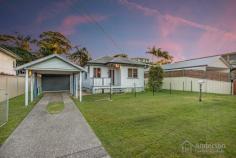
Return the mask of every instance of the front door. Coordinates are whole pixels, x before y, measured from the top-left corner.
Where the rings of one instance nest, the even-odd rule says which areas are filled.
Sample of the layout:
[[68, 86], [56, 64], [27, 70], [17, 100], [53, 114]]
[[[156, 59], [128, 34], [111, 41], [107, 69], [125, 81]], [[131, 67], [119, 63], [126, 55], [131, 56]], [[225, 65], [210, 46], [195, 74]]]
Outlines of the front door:
[[115, 70], [113, 69], [111, 70], [109, 70], [109, 78], [111, 78], [111, 82], [113, 86], [115, 83]]

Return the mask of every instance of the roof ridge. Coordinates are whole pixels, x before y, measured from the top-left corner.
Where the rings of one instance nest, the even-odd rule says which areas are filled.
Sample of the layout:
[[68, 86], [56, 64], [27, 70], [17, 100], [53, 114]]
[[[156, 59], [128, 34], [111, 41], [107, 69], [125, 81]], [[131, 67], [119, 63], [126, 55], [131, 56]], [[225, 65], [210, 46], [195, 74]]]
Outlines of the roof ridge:
[[232, 54], [236, 53], [236, 52], [232, 52], [228, 53], [224, 53], [212, 55], [206, 56], [195, 58], [188, 59], [175, 62], [174, 63], [182, 62], [187, 61], [199, 59], [207, 58], [211, 57], [220, 56], [231, 54]]
[[[184, 62], [194, 60], [207, 58], [219, 56], [222, 56], [220, 55], [213, 55], [209, 56], [201, 57], [196, 58], [188, 59], [175, 62], [174, 63]], [[222, 55], [223, 55], [223, 54], [222, 53]], [[173, 63], [172, 62], [172, 64], [173, 64]]]

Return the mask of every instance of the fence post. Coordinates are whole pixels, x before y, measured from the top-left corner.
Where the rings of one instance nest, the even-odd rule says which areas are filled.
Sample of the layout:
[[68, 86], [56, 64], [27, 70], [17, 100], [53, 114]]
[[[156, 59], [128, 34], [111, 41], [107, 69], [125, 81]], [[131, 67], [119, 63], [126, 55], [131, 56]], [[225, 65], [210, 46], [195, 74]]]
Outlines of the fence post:
[[110, 81], [110, 99], [111, 101], [112, 94], [111, 90], [112, 92], [111, 84], [112, 86], [112, 84]]
[[16, 86], [17, 97], [19, 95], [19, 91], [18, 78], [18, 74], [16, 77], [16, 82], [17, 88]]
[[172, 92], [172, 86], [170, 81], [170, 95]]
[[185, 87], [184, 86], [184, 80], [183, 83], [183, 92]]
[[135, 98], [136, 96], [136, 84], [134, 82], [134, 88]]
[[5, 90], [7, 94], [8, 91], [8, 77], [6, 75], [6, 87]]
[[154, 91], [155, 85], [153, 83], [153, 97], [154, 95], [155, 92]]
[[191, 93], [192, 91], [192, 79], [191, 81]]
[[8, 93], [4, 94], [6, 95], [6, 122], [8, 122], [8, 116], [9, 110], [9, 106]]

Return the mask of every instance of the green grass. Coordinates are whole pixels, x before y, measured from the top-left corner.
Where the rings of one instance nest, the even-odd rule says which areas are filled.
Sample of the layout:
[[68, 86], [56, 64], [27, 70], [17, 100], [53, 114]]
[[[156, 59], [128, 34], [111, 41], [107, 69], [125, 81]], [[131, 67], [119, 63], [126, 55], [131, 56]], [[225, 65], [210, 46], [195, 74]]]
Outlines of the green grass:
[[[111, 101], [93, 101], [103, 98], [103, 95], [84, 96], [84, 102], [80, 103], [77, 99], [75, 101], [81, 111], [111, 156], [116, 158], [123, 157], [210, 157], [236, 157], [236, 97], [223, 95], [209, 94], [203, 94], [203, 101], [198, 103], [198, 93], [179, 92], [173, 91], [171, 95], [168, 92], [164, 91], [152, 96], [152, 92], [138, 93], [136, 99], [133, 94], [122, 94], [113, 96]], [[226, 147], [223, 153], [198, 153], [196, 152], [182, 153], [181, 143], [187, 140], [194, 144], [224, 144]]]
[[9, 113], [8, 122], [0, 128], [0, 145], [4, 143], [4, 142], [21, 122], [27, 115], [32, 109], [37, 102], [38, 102], [41, 97], [40, 95], [38, 98], [37, 98], [31, 103], [27, 106], [24, 106], [24, 95], [20, 95], [22, 96], [18, 96], [9, 100]]
[[61, 112], [64, 108], [64, 103], [62, 102], [52, 102], [47, 105], [47, 109], [48, 113], [52, 114], [56, 114]]

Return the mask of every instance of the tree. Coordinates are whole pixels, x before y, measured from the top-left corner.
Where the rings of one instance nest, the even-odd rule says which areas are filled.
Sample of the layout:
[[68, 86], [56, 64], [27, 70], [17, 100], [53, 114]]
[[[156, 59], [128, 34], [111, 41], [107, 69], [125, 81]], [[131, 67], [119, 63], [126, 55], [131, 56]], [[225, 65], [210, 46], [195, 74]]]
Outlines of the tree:
[[[171, 63], [173, 60], [173, 56], [170, 55], [169, 52], [165, 51], [162, 51], [161, 48], [156, 48], [154, 45], [152, 48], [148, 48], [148, 51], [145, 53], [150, 54], [153, 56], [151, 57], [156, 57], [160, 60], [157, 61], [158, 64], [164, 64]], [[154, 64], [153, 58], [152, 61]]]
[[89, 53], [85, 47], [81, 48], [76, 47], [76, 51], [70, 55], [69, 54], [69, 59], [73, 62], [81, 66], [85, 66], [90, 59], [91, 61], [91, 57]]
[[123, 53], [119, 53], [121, 54], [116, 54], [112, 57], [119, 57], [128, 58], [128, 55]]
[[39, 48], [40, 46], [40, 51], [43, 55], [45, 50], [46, 51], [46, 55], [54, 53], [55, 54], [63, 54], [63, 53], [67, 54], [69, 53], [68, 51], [72, 49], [72, 46], [70, 41], [62, 34], [58, 32], [48, 31], [40, 34], [40, 39], [38, 43]]
[[37, 41], [38, 40], [34, 39], [29, 35], [23, 35], [17, 32], [15, 32], [15, 35], [10, 35], [4, 34], [0, 35], [0, 44], [12, 47], [16, 47], [26, 51], [30, 51], [32, 50], [31, 48], [31, 44], [35, 44]]
[[153, 88], [154, 87], [160, 89], [162, 85], [163, 81], [162, 83], [163, 79], [164, 73], [163, 69], [159, 66], [158, 65], [154, 65], [150, 67], [149, 71], [148, 84], [149, 88]]

